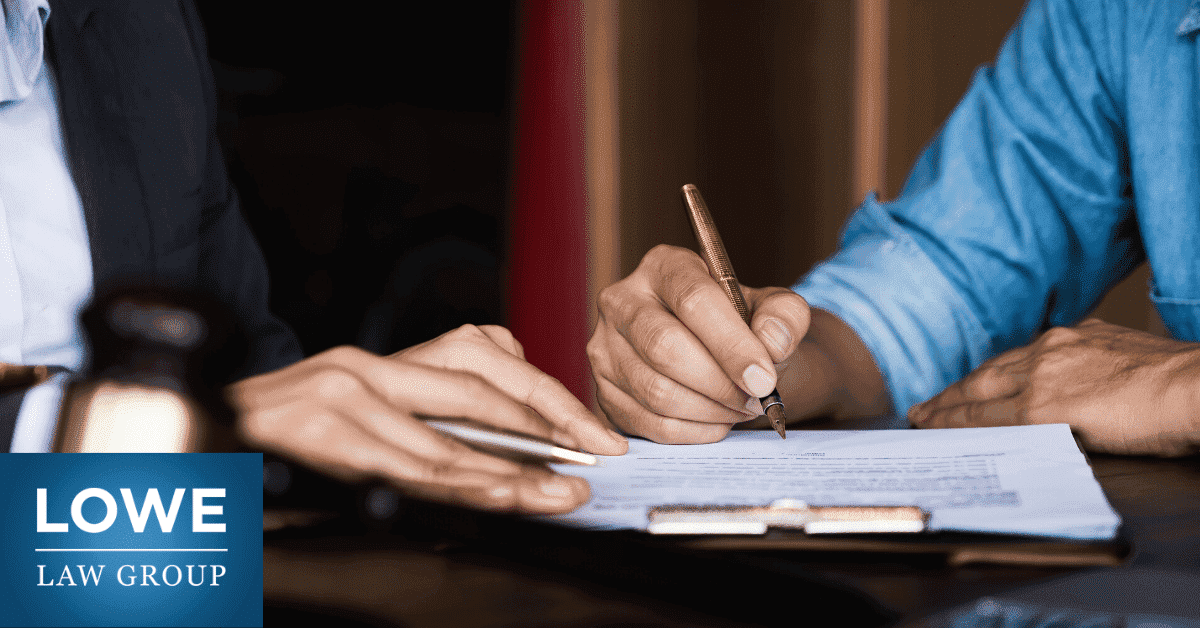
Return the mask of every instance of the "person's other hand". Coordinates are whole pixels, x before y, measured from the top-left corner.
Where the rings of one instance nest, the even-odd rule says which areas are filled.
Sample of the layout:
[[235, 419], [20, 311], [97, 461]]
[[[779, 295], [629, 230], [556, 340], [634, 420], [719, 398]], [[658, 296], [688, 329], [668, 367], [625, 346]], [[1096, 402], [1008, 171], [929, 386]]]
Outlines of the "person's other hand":
[[912, 407], [907, 416], [914, 425], [924, 428], [972, 427], [1028, 424], [1069, 423], [1089, 451], [1137, 455], [1178, 456], [1200, 451], [1200, 423], [1197, 417], [1197, 381], [1200, 377], [1200, 345], [1167, 339], [1090, 318], [1074, 328], [1052, 328], [1030, 345], [1008, 351], [982, 364], [979, 368], [928, 401]]
[[742, 289], [753, 318], [748, 328], [698, 255], [688, 249], [661, 245], [648, 252], [634, 273], [600, 292], [598, 324], [587, 348], [596, 382], [599, 402], [604, 412], [622, 430], [663, 443], [700, 443], [720, 441], [734, 425], [763, 414], [758, 398], [769, 394], [777, 385], [776, 364], [787, 362], [808, 330], [810, 313], [804, 298], [785, 288]]
[[492, 510], [513, 510], [530, 513], [555, 513], [573, 510], [589, 499], [588, 485], [580, 478], [555, 474], [544, 466], [520, 464], [479, 452], [440, 434], [423, 423], [419, 417], [459, 417], [552, 440], [561, 445], [607, 455], [624, 454], [629, 444], [585, 408], [561, 383], [524, 361], [521, 345], [503, 327], [469, 325], [384, 358], [351, 346], [332, 349], [283, 369], [234, 383], [225, 392], [238, 414], [238, 432], [248, 444], [293, 457], [318, 470], [351, 482], [377, 476], [419, 497]]

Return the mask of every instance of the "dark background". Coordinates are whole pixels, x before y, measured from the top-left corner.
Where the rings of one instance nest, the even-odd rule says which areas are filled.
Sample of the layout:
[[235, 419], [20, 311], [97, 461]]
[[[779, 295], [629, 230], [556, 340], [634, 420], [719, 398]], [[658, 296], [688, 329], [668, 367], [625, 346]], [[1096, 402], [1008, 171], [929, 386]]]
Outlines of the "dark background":
[[200, 2], [220, 104], [219, 134], [243, 210], [264, 251], [272, 278], [271, 307], [296, 330], [307, 354], [347, 342], [385, 353], [418, 343], [464, 323], [502, 323], [501, 275], [509, 150], [509, 118], [514, 22], [514, 2], [328, 3], [310, 9], [283, 2]]

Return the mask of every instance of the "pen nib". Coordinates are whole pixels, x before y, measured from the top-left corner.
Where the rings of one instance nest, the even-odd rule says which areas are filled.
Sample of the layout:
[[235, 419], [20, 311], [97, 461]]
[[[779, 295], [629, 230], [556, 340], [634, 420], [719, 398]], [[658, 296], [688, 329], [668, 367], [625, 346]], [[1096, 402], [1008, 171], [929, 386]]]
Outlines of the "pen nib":
[[766, 414], [772, 426], [782, 439], [786, 439], [786, 428], [784, 422], [784, 412], [782, 404], [777, 403], [769, 406], [766, 410]]

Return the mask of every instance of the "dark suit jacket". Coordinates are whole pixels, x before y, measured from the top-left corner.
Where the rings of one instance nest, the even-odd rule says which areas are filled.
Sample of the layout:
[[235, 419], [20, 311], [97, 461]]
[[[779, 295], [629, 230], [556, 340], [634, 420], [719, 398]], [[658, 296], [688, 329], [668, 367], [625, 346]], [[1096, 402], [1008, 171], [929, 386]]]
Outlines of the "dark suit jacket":
[[97, 293], [120, 283], [152, 284], [208, 293], [232, 310], [250, 340], [250, 359], [233, 376], [247, 376], [280, 367], [301, 358], [299, 345], [289, 329], [269, 313], [267, 275], [262, 255], [239, 209], [215, 135], [216, 96], [200, 19], [189, 0], [51, 0], [47, 53], [58, 81], [59, 103], [70, 167], [82, 200], [89, 235]]
[[[155, 285], [203, 293], [216, 298], [228, 308], [249, 340], [248, 358], [226, 375], [229, 381], [281, 367], [302, 358], [298, 342], [290, 330], [268, 311], [267, 271], [262, 255], [239, 209], [215, 135], [216, 97], [200, 19], [189, 0], [50, 0], [51, 12], [47, 25], [46, 56], [56, 76], [64, 140], [73, 178], [81, 197], [88, 230], [97, 295], [120, 284]], [[0, 416], [0, 451], [7, 451], [20, 398], [7, 395], [8, 417]]]

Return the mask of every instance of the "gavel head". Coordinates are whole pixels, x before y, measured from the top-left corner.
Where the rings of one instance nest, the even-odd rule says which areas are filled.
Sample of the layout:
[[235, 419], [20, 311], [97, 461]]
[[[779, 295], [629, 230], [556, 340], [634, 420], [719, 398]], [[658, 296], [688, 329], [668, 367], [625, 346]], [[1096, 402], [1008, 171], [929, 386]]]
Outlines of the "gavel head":
[[53, 445], [56, 452], [181, 452], [214, 451], [228, 429], [232, 413], [212, 385], [202, 379], [202, 359], [227, 336], [227, 319], [211, 302], [187, 293], [157, 289], [127, 288], [106, 293], [94, 301], [80, 317], [91, 347], [91, 374], [68, 384]]

